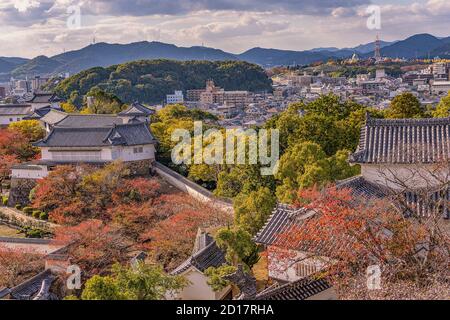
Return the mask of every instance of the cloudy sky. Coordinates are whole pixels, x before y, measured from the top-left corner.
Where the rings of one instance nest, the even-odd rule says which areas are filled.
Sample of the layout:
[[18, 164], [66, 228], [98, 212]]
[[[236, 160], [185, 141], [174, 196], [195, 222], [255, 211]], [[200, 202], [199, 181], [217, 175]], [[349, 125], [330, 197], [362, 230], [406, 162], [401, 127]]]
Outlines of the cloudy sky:
[[[137, 41], [159, 41], [183, 46], [204, 45], [238, 53], [253, 47], [259, 47], [302, 50], [318, 47], [348, 47], [371, 42], [379, 32], [383, 40], [399, 40], [416, 33], [431, 33], [437, 36], [450, 36], [450, 0], [0, 0], [0, 56], [12, 56], [33, 57], [41, 54], [51, 56], [66, 51], [80, 48], [92, 43], [94, 36], [97, 42], [126, 43]], [[367, 27], [367, 22], [374, 10], [374, 4], [381, 9], [381, 30], [372, 30]]]

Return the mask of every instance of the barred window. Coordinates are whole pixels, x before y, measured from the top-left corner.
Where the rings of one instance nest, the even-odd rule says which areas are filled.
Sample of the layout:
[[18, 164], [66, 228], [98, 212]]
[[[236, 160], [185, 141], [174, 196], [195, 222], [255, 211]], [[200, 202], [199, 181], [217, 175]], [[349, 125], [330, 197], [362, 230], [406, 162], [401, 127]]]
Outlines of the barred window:
[[295, 264], [295, 268], [296, 276], [302, 278], [307, 277], [319, 271], [320, 269], [316, 264], [309, 262], [310, 263], [303, 262]]

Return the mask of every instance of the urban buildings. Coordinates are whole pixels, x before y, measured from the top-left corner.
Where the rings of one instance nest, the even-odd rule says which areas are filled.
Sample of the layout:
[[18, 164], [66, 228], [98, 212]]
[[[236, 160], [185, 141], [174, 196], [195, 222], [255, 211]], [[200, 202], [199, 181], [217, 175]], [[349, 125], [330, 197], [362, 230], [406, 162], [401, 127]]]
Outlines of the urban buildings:
[[175, 93], [173, 94], [167, 95], [166, 102], [168, 104], [179, 104], [184, 102], [184, 96], [182, 91], [175, 91]]

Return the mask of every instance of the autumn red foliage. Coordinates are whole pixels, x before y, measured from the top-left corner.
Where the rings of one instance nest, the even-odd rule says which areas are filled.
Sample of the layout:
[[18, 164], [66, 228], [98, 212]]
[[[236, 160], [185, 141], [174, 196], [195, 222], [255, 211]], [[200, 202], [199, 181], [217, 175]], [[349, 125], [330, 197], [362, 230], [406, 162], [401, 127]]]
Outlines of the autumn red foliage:
[[5, 287], [13, 287], [19, 284], [23, 281], [34, 276], [43, 270], [44, 266], [44, 261], [41, 255], [35, 254], [28, 252], [23, 252], [19, 250], [13, 250], [6, 248], [0, 246], [0, 288]]
[[[436, 232], [436, 226], [429, 223], [434, 219], [412, 219], [405, 213], [386, 199], [376, 200], [358, 199], [352, 196], [351, 190], [345, 190], [331, 187], [324, 190], [313, 189], [300, 191], [297, 207], [304, 208], [291, 228], [278, 235], [278, 239], [269, 250], [272, 258], [284, 263], [277, 264], [281, 273], [288, 267], [305, 259], [316, 259], [325, 262], [327, 274], [337, 287], [348, 293], [356, 288], [355, 283], [359, 284], [360, 294], [366, 298], [368, 293], [365, 281], [368, 266], [379, 265], [382, 271], [384, 288], [391, 290], [399, 283], [406, 287], [427, 287], [437, 279], [441, 279], [440, 287], [448, 275], [449, 241], [448, 234]], [[298, 258], [296, 252], [306, 253], [306, 257]], [[393, 290], [391, 297], [399, 297]], [[363, 279], [362, 283], [355, 281], [355, 279]], [[385, 290], [385, 298], [390, 294]]]

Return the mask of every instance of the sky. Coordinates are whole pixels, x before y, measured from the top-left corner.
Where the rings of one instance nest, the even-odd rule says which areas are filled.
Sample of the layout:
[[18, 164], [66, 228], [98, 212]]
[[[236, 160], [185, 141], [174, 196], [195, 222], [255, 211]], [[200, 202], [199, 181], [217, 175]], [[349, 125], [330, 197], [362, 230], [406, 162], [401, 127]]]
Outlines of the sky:
[[240, 53], [254, 47], [300, 50], [322, 47], [351, 47], [373, 41], [378, 33], [386, 41], [400, 40], [417, 33], [430, 33], [437, 36], [450, 36], [450, 0], [0, 0], [0, 56], [17, 56], [30, 58], [40, 55], [50, 56], [84, 47], [94, 42], [125, 43], [140, 41], [158, 41], [183, 46], [205, 45], [234, 53]]

